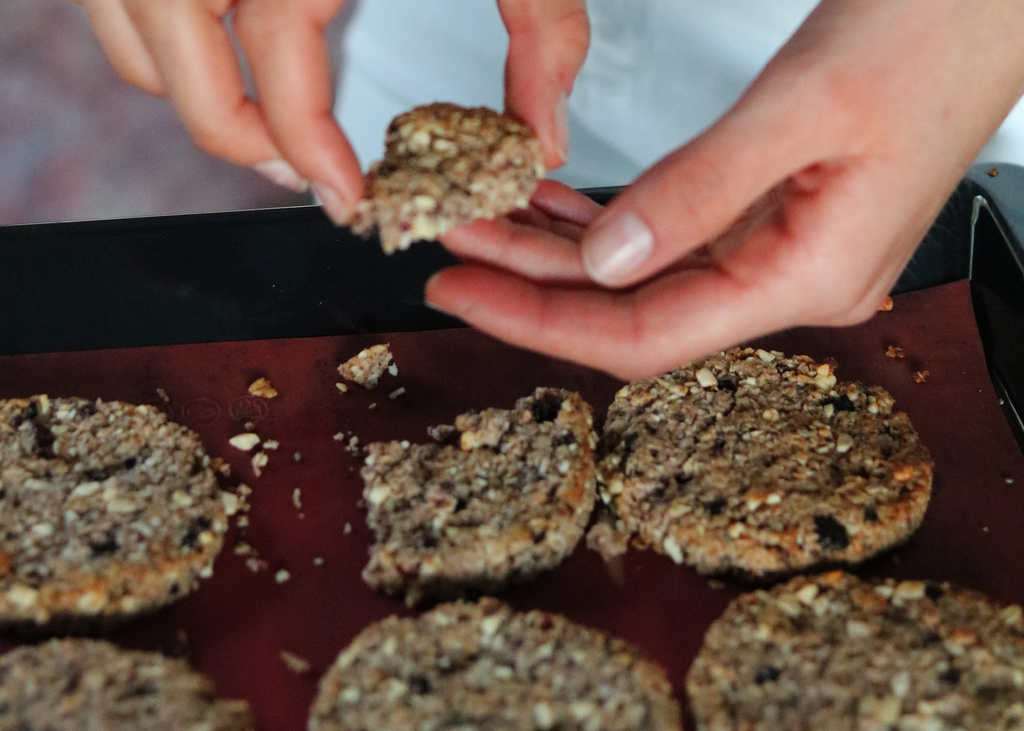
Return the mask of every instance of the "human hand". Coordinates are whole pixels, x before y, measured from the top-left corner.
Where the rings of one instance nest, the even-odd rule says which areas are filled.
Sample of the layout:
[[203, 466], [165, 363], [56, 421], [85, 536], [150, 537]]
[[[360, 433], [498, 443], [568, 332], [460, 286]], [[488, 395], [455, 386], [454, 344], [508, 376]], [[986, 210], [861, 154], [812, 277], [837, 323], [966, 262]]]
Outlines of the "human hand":
[[[254, 168], [276, 182], [298, 191], [311, 184], [330, 216], [338, 223], [347, 222], [364, 189], [358, 160], [332, 114], [333, 96], [329, 56], [322, 32], [346, 0], [70, 0], [84, 6], [96, 34], [112, 66], [124, 80], [152, 94], [169, 98], [197, 145], [211, 154]], [[583, 0], [499, 0], [499, 8], [511, 36], [506, 75], [506, 93], [509, 109], [533, 125], [540, 136], [547, 166], [556, 167], [564, 162], [566, 151], [565, 99], [585, 55], [589, 31]], [[247, 97], [241, 69], [224, 20], [229, 14], [257, 90], [257, 99]]]
[[[530, 232], [501, 225], [453, 231], [444, 242], [473, 260], [465, 266], [440, 272], [427, 283], [427, 301], [506, 341], [631, 378], [654, 375], [693, 358], [769, 332], [797, 325], [846, 325], [864, 321], [875, 312], [964, 171], [1024, 90], [1024, 0], [987, 0], [970, 4], [927, 0], [824, 0], [733, 108], [707, 132], [656, 164], [591, 221], [582, 236], [553, 237], [549, 227]], [[509, 252], [510, 232], [528, 254], [526, 267]], [[562, 276], [571, 269], [576, 240], [576, 276]], [[589, 274], [589, 285], [578, 277], [579, 269]]]

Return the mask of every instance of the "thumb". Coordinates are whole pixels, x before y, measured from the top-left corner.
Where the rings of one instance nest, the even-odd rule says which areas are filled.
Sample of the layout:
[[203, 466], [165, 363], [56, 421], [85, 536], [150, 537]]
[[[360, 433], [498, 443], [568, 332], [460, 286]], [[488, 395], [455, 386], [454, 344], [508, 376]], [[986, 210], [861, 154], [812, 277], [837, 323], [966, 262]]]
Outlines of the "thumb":
[[795, 108], [770, 97], [764, 105], [757, 100], [767, 94], [748, 95], [709, 130], [655, 164], [609, 204], [584, 235], [580, 246], [585, 271], [592, 280], [607, 287], [626, 287], [645, 280], [720, 235], [757, 208], [756, 204], [790, 175], [815, 163], [822, 146], [798, 125], [791, 124]]

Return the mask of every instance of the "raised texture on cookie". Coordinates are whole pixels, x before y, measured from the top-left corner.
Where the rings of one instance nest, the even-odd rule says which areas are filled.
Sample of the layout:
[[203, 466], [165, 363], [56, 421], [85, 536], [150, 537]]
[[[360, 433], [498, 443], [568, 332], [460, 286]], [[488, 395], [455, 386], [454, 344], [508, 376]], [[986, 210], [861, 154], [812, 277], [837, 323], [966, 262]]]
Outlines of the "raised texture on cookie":
[[185, 661], [165, 657], [157, 653], [121, 649], [104, 640], [64, 639], [15, 649], [0, 657], [0, 728], [27, 731], [161, 731], [173, 729], [200, 731], [252, 731], [253, 725], [246, 701], [215, 699], [213, 682], [189, 667]]
[[341, 654], [323, 678], [311, 711], [309, 731], [354, 731], [366, 729], [475, 729], [479, 731], [559, 729], [563, 731], [682, 731], [679, 708], [663, 670], [628, 643], [571, 622], [562, 617], [538, 611], [518, 613], [496, 599], [484, 598], [479, 603], [447, 603], [415, 619], [388, 618], [365, 629]]
[[698, 731], [737, 731], [751, 729], [926, 729], [937, 731], [972, 729], [1020, 729], [1024, 723], [1024, 623], [1019, 605], [1000, 607], [978, 593], [930, 581], [864, 580], [839, 571], [812, 577], [797, 577], [768, 591], [756, 591], [737, 598], [708, 630], [703, 647], [688, 673], [687, 688]]
[[416, 445], [403, 442], [369, 444], [363, 474], [369, 525], [376, 539], [362, 577], [372, 586], [390, 595], [403, 595], [410, 606], [427, 597], [452, 598], [475, 592], [490, 592], [553, 567], [570, 554], [582, 536], [596, 497], [591, 409], [577, 394], [562, 390], [541, 388], [509, 410], [493, 409], [458, 416], [454, 425], [431, 429], [436, 442]]
[[599, 454], [599, 492], [611, 515], [594, 534], [590, 544], [617, 550], [608, 528], [707, 573], [731, 572], [755, 576], [782, 574], [818, 565], [857, 563], [908, 538], [919, 525], [929, 502], [933, 464], [906, 414], [895, 411], [893, 398], [881, 387], [839, 382], [830, 364], [817, 364], [810, 358], [747, 348], [713, 355], [656, 378], [634, 382], [620, 390], [608, 413]]
[[193, 432], [170, 421], [153, 406], [41, 396], [0, 401], [0, 624], [51, 631], [100, 628], [180, 598], [196, 587], [199, 577], [210, 571], [228, 525], [223, 492], [219, 489], [206, 452]]

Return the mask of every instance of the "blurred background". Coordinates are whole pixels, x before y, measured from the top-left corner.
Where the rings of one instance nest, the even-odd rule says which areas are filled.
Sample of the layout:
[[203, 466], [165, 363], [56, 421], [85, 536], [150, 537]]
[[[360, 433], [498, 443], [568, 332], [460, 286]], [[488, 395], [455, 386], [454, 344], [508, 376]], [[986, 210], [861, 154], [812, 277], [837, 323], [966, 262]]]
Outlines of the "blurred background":
[[309, 196], [294, 194], [264, 180], [260, 175], [219, 160], [195, 148], [171, 106], [123, 83], [112, 71], [91, 32], [83, 9], [64, 0], [0, 0], [0, 225], [55, 221], [188, 213], [284, 206], [311, 202]]
[[[195, 148], [168, 102], [150, 97], [117, 79], [91, 32], [83, 9], [64, 0], [0, 0], [0, 225], [235, 210], [306, 204], [311, 198], [279, 188], [252, 171], [223, 162]], [[708, 102], [697, 87], [683, 91], [705, 117], [692, 122], [695, 132], [721, 113], [791, 29], [785, 25], [762, 38], [749, 68], [722, 63], [707, 71], [709, 88], [724, 99]], [[567, 183], [579, 186], [627, 182], [647, 163], [631, 159], [598, 139], [598, 133], [614, 129], [614, 108], [598, 107], [589, 111], [601, 127], [595, 131], [577, 123], [571, 131], [575, 152], [589, 145], [607, 151], [598, 156], [601, 169], [572, 178], [559, 171]], [[365, 93], [356, 104], [344, 95], [361, 93], [358, 72], [351, 75], [354, 80], [339, 96], [339, 113], [359, 114], [345, 123], [356, 143], [360, 142], [358, 119], [367, 118], [364, 147], [379, 146], [385, 121], [414, 102], [403, 98], [373, 118]], [[588, 110], [588, 85], [607, 85], [611, 61], [603, 51], [605, 35], [621, 36], [621, 29], [596, 26], [590, 55], [570, 104], [570, 113]], [[978, 160], [1024, 163], [1024, 106], [1020, 104]], [[740, 40], [750, 46], [750, 14], [760, 6], [751, 0], [748, 12], [705, 18], [709, 26], [697, 28], [701, 39], [719, 31], [719, 44], [727, 51]], [[434, 73], [433, 67], [424, 67], [428, 73], [411, 86], [431, 98], [450, 95], [427, 82], [449, 81], [450, 72]], [[787, 12], [771, 14], [791, 18], [792, 27], [813, 4], [813, 0], [789, 0]], [[337, 50], [345, 17], [331, 27], [337, 64], [343, 62]], [[365, 12], [388, 13], [393, 3], [363, 2]], [[620, 0], [588, 0], [588, 4], [616, 6]], [[501, 58], [496, 54], [493, 77], [500, 78]], [[492, 6], [494, 33], [504, 35]], [[349, 16], [360, 3], [350, 0], [343, 14]], [[377, 73], [389, 54], [380, 57], [371, 71]], [[674, 53], [690, 45], [674, 43]], [[392, 22], [377, 24], [393, 32]], [[630, 114], [631, 105], [618, 105]], [[733, 0], [730, 7], [744, 4]]]

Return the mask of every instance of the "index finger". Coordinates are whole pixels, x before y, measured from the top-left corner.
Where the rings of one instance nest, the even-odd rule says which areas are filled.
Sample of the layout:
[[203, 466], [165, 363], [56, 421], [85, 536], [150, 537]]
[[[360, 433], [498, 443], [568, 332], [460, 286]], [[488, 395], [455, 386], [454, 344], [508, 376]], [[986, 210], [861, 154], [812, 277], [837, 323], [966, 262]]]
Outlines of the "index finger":
[[236, 9], [235, 27], [251, 67], [262, 110], [275, 142], [285, 157], [302, 176], [310, 181], [333, 219], [340, 224], [345, 222], [363, 192], [363, 181], [358, 160], [348, 141], [333, 116], [333, 87], [331, 79], [329, 54], [324, 36], [325, 27], [344, 4], [344, 0], [306, 0], [302, 2], [282, 2], [278, 0], [243, 0]]

